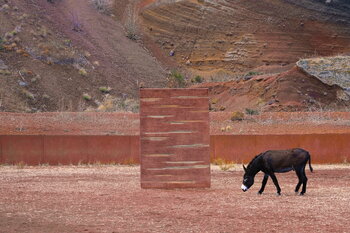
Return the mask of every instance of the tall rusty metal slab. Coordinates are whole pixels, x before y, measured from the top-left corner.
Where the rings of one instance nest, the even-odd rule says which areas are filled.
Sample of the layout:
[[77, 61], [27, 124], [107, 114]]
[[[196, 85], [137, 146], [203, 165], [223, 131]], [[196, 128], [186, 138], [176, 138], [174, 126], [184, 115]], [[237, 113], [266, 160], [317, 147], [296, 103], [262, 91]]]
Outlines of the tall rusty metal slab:
[[209, 129], [208, 89], [140, 89], [140, 144], [141, 166], [141, 188], [206, 188], [210, 187], [210, 153], [209, 146], [210, 142]]

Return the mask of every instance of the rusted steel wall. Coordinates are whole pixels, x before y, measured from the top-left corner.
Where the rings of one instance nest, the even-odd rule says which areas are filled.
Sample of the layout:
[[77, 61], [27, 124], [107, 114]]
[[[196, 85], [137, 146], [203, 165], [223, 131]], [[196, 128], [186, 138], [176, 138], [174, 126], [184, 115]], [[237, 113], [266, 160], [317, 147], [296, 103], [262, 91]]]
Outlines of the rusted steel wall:
[[211, 156], [212, 160], [216, 158], [222, 158], [229, 161], [233, 161], [239, 163], [243, 162], [247, 163], [256, 155], [267, 150], [282, 149], [286, 149], [298, 147], [309, 151], [312, 159], [312, 163], [342, 163], [346, 161], [350, 161], [350, 134], [310, 134], [306, 135], [211, 135]]
[[141, 184], [141, 188], [197, 188], [210, 187], [210, 153], [209, 120], [208, 89], [141, 89], [140, 94], [140, 118]]
[[[139, 136], [30, 136], [12, 135], [14, 136], [0, 136], [0, 164], [14, 164], [23, 162], [29, 165], [46, 164], [76, 164], [86, 162], [92, 163], [96, 162], [107, 163], [140, 163], [139, 154], [140, 145]], [[214, 135], [210, 136], [210, 151], [211, 159], [220, 158], [239, 163], [243, 162], [247, 163], [257, 154], [270, 149], [284, 149], [296, 147], [300, 147], [310, 151], [312, 158], [312, 163], [342, 163], [345, 161], [350, 161], [350, 134], [311, 134], [309, 135]]]
[[139, 163], [139, 136], [24, 136], [16, 135], [14, 136], [0, 136], [0, 163], [5, 164], [15, 164], [21, 162], [29, 165], [48, 164], [56, 165], [59, 164], [65, 165], [69, 164], [90, 163], [132, 163]]

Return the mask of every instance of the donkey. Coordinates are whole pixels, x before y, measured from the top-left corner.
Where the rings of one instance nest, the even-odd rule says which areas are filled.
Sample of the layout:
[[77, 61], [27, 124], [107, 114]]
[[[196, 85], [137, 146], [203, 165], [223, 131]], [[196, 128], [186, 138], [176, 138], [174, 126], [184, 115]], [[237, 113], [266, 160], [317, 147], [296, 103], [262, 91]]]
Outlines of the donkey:
[[244, 192], [248, 190], [254, 183], [254, 178], [256, 174], [260, 171], [264, 172], [264, 176], [260, 190], [259, 189], [258, 194], [262, 194], [265, 188], [269, 176], [271, 177], [277, 189], [277, 195], [281, 195], [281, 189], [276, 178], [275, 173], [281, 173], [288, 172], [294, 169], [298, 177], [299, 181], [295, 189], [295, 191], [297, 194], [302, 183], [303, 185], [302, 190], [299, 195], [304, 195], [306, 191], [307, 180], [308, 180], [305, 174], [305, 167], [307, 162], [309, 161], [309, 167], [311, 172], [313, 172], [313, 169], [311, 165], [311, 158], [309, 152], [303, 149], [297, 148], [288, 150], [270, 150], [265, 152], [258, 155], [249, 163], [247, 167], [243, 166], [245, 173], [243, 177], [243, 183], [241, 188]]

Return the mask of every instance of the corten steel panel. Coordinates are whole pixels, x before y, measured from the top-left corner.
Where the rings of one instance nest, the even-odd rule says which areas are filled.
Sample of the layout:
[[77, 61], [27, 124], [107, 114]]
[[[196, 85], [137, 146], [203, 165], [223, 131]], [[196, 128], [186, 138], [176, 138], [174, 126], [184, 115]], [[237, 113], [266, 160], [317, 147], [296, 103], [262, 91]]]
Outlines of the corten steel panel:
[[350, 160], [350, 134], [309, 134], [305, 135], [211, 135], [211, 159], [222, 158], [229, 161], [233, 161], [237, 163], [247, 163], [256, 155], [267, 150], [289, 149], [297, 147], [307, 149], [311, 155], [312, 163], [342, 163]]
[[0, 164], [4, 164], [3, 158], [2, 155], [2, 140], [3, 136], [0, 135]]
[[140, 89], [140, 134], [141, 168], [141, 188], [203, 188], [210, 187], [210, 155], [209, 146], [210, 142], [209, 131], [208, 89]]
[[53, 164], [67, 164], [90, 163], [97, 163], [97, 162], [106, 164], [111, 163], [139, 163], [139, 156], [138, 152], [132, 151], [132, 146], [138, 143], [140, 137], [134, 136], [45, 136], [44, 142], [45, 144], [44, 159], [44, 163]]
[[119, 163], [123, 164], [128, 163], [139, 163], [139, 150], [137, 153], [133, 152], [134, 143], [139, 142], [139, 137], [135, 136], [101, 136], [97, 137], [87, 137], [86, 139], [88, 144], [87, 148], [88, 160], [89, 163], [94, 163], [98, 162], [106, 164], [115, 163]]
[[43, 160], [43, 136], [21, 136], [17, 135], [15, 136], [2, 136], [2, 163], [7, 164], [14, 164], [18, 163], [23, 162], [28, 165], [34, 165], [41, 164]]
[[44, 152], [45, 156], [44, 158], [44, 162], [52, 165], [63, 164], [69, 164], [88, 163], [88, 142], [86, 137], [80, 136], [45, 136], [44, 141]]

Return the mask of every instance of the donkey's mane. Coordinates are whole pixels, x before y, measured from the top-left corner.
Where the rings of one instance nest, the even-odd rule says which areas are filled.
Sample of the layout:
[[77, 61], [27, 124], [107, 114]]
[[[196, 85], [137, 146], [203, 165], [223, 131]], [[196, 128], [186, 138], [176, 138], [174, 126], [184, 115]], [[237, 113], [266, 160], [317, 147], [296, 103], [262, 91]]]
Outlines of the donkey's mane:
[[251, 160], [252, 161], [248, 164], [247, 169], [249, 169], [258, 157], [264, 153], [262, 153], [257, 155]]

